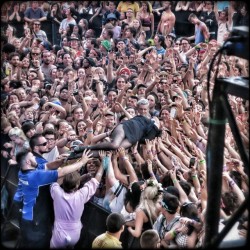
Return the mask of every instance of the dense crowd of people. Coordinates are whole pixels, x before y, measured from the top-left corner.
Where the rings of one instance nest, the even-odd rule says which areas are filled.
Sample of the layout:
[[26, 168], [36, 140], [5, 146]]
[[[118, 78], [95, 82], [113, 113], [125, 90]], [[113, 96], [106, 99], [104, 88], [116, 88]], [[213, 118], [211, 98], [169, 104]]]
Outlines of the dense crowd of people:
[[[32, 248], [43, 247], [59, 248], [74, 247], [80, 239], [82, 227], [81, 218], [84, 211], [84, 204], [90, 200], [111, 212], [106, 221], [107, 230], [93, 241], [92, 248], [170, 248], [197, 248], [204, 245], [207, 199], [206, 150], [208, 135], [210, 107], [207, 94], [212, 96], [216, 77], [249, 77], [249, 60], [233, 55], [224, 54], [215, 59], [208, 84], [208, 72], [211, 61], [236, 26], [248, 26], [249, 17], [248, 8], [245, 2], [231, 1], [50, 1], [6, 1], [1, 7], [1, 116], [1, 171], [3, 177], [9, 166], [16, 165], [20, 168], [18, 185], [15, 195], [11, 197], [8, 186], [4, 185], [1, 202], [2, 219], [5, 219], [12, 200], [21, 208], [20, 222], [21, 246]], [[223, 228], [236, 210], [249, 194], [249, 180], [228, 122], [225, 135], [223, 172], [222, 177], [220, 218], [219, 231]], [[245, 148], [249, 153], [249, 101], [233, 95], [227, 95]], [[246, 239], [248, 227], [248, 209], [235, 225], [230, 236], [223, 241]], [[120, 240], [125, 234], [131, 236], [125, 247]], [[182, 28], [176, 16], [185, 16]], [[51, 37], [46, 31], [48, 23], [52, 29]], [[184, 28], [188, 23], [192, 34]]]

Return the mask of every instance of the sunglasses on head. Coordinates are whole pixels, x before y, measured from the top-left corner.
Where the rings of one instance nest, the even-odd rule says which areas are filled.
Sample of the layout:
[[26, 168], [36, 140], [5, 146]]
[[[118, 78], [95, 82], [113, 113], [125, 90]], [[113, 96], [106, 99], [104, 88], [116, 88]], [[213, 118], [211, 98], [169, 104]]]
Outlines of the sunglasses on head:
[[186, 202], [184, 203], [183, 203], [182, 207], [185, 207], [191, 204], [194, 204], [194, 202]]
[[167, 204], [165, 202], [161, 201], [162, 208], [163, 207], [164, 207], [166, 211], [171, 212], [176, 212], [168, 208]]

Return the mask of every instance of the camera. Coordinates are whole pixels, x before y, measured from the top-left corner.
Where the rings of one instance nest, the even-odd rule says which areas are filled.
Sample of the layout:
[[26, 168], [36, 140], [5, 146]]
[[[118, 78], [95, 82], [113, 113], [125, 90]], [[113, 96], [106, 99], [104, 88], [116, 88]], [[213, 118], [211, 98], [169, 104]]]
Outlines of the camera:
[[74, 96], [78, 95], [78, 90], [74, 90], [73, 93]]

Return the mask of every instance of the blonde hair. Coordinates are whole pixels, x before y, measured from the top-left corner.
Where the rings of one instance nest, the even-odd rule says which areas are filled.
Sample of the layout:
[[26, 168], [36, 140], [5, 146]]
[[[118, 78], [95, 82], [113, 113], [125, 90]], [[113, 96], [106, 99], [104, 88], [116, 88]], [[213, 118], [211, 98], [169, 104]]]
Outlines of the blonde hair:
[[20, 128], [16, 127], [15, 127], [11, 129], [10, 128], [9, 134], [8, 132], [9, 137], [14, 136], [19, 136], [17, 137], [24, 139], [22, 140], [27, 140], [27, 138], [24, 133]]
[[151, 185], [146, 187], [142, 193], [141, 195], [139, 207], [146, 210], [149, 216], [150, 221], [152, 225], [153, 225], [158, 216], [155, 206], [160, 196], [161, 185], [159, 183], [155, 183], [155, 185]]

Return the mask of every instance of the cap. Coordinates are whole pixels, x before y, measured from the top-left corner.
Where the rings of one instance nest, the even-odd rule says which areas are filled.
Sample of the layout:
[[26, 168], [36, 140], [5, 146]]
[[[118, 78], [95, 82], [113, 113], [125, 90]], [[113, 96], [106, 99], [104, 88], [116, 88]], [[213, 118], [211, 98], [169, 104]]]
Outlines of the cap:
[[107, 40], [103, 40], [102, 42], [101, 40], [101, 45], [108, 51], [112, 50], [111, 49], [111, 43]]
[[39, 44], [42, 45], [46, 50], [50, 50], [51, 48], [50, 44], [46, 41], [43, 41]]
[[126, 68], [122, 68], [119, 72], [118, 75], [125, 75], [123, 74], [127, 75], [131, 75], [131, 73], [130, 69], [129, 69], [125, 67]]
[[139, 84], [137, 87], [137, 89], [142, 88], [146, 88], [148, 87], [144, 84]]
[[111, 19], [116, 20], [117, 20], [117, 18], [115, 14], [111, 13], [107, 15], [107, 20], [113, 20]]
[[175, 186], [169, 186], [165, 188], [164, 187], [164, 192], [167, 192], [173, 195], [174, 195], [179, 199], [180, 196], [179, 191]]
[[162, 205], [166, 210], [167, 211], [171, 214], [172, 214], [176, 213], [177, 209], [179, 206], [179, 198], [178, 200], [177, 196], [171, 194], [171, 193], [164, 191], [162, 201]]
[[53, 101], [51, 102], [57, 105], [62, 106], [60, 101], [58, 100]]
[[73, 40], [79, 41], [79, 38], [75, 37], [70, 37], [70, 41], [74, 41]]

